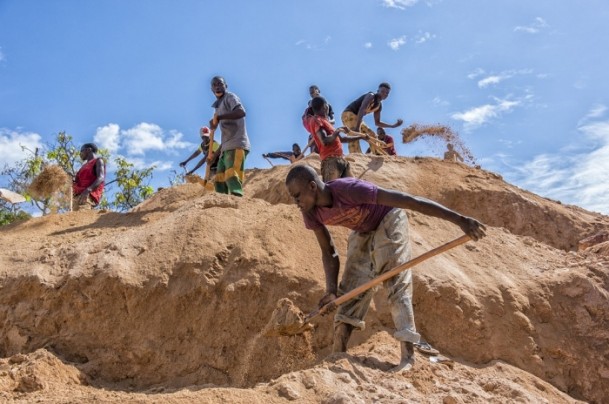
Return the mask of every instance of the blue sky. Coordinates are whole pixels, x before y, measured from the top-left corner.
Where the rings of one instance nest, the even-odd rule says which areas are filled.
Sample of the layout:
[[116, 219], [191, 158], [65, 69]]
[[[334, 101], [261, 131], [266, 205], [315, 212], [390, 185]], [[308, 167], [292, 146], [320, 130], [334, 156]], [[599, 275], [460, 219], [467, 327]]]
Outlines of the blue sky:
[[[168, 186], [170, 170], [180, 170], [178, 163], [190, 155], [198, 143], [198, 128], [210, 120], [214, 98], [209, 83], [214, 75], [223, 75], [245, 106], [252, 149], [245, 167], [269, 167], [261, 153], [289, 149], [294, 141], [304, 145], [307, 135], [299, 119], [308, 99], [308, 85], [317, 84], [338, 114], [354, 99], [386, 80], [393, 88], [383, 107], [383, 121], [392, 122], [401, 117], [406, 124], [441, 124], [456, 130], [483, 168], [501, 174], [508, 182], [547, 197], [609, 215], [609, 2], [598, 0], [564, 1], [484, 0], [312, 0], [306, 1], [98, 0], [0, 0], [0, 166], [22, 158], [20, 146], [41, 147], [63, 129], [79, 143], [93, 141], [143, 167], [157, 165], [153, 186]], [[422, 142], [397, 145], [398, 155], [440, 156], [441, 151]], [[399, 139], [399, 129], [387, 131]]]

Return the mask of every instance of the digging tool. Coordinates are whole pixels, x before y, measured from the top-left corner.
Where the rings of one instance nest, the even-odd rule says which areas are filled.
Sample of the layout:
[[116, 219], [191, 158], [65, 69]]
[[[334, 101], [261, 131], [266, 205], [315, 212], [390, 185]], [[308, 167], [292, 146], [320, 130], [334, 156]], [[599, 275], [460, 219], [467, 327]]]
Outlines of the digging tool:
[[[284, 307], [278, 307], [272, 316], [273, 330], [268, 333], [268, 335], [294, 335], [299, 334], [311, 328], [311, 326], [308, 322], [319, 315], [323, 315], [362, 293], [405, 270], [410, 268], [428, 259], [451, 249], [465, 243], [471, 239], [468, 235], [464, 235], [456, 239], [422, 254], [415, 258], [394, 268], [387, 272], [367, 282], [337, 298], [320, 308], [304, 316], [293, 312], [288, 316], [286, 316], [285, 302], [283, 302]], [[298, 324], [282, 324], [281, 321], [295, 321]]]
[[273, 166], [274, 168], [274, 165], [271, 160], [267, 157], [263, 155], [263, 159], [264, 158], [268, 161], [272, 168]]
[[368, 143], [372, 150], [381, 155], [388, 155], [388, 153], [382, 148], [387, 146], [386, 143], [370, 135], [359, 132], [350, 129], [349, 135], [366, 136], [364, 140]]
[[[203, 185], [206, 190], [214, 190], [214, 184], [210, 181], [211, 173], [211, 168], [212, 162], [208, 160], [207, 162], [205, 175]], [[214, 154], [213, 146], [214, 140], [214, 135], [215, 129], [211, 129], [209, 136], [208, 158]]]

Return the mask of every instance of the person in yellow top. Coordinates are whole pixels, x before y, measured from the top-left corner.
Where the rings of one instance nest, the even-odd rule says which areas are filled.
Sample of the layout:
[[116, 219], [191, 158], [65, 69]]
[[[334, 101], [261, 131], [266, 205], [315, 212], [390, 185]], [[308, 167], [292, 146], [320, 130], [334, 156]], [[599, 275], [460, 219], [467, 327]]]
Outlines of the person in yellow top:
[[[179, 163], [180, 167], [185, 167], [188, 162], [203, 153], [203, 157], [192, 170], [188, 171], [185, 175], [191, 175], [205, 163], [207, 159], [209, 149], [210, 135], [210, 130], [206, 125], [200, 129], [200, 134], [202, 142], [198, 149], [189, 157], [184, 161]], [[211, 175], [215, 174], [219, 158], [216, 158], [212, 163], [210, 167]], [[213, 151], [215, 152], [219, 149], [220, 145], [217, 141], [213, 140]]]
[[[376, 137], [375, 132], [366, 125], [363, 121], [364, 116], [370, 113], [374, 113], [374, 119], [376, 127], [385, 128], [396, 128], [402, 125], [403, 119], [398, 119], [395, 124], [389, 124], [381, 121], [382, 101], [386, 99], [389, 95], [391, 88], [389, 83], [384, 82], [380, 84], [376, 93], [370, 92], [364, 94], [347, 106], [341, 115], [342, 124], [353, 131], [364, 133], [372, 137]], [[362, 153], [361, 147], [359, 142], [348, 143], [349, 153]]]

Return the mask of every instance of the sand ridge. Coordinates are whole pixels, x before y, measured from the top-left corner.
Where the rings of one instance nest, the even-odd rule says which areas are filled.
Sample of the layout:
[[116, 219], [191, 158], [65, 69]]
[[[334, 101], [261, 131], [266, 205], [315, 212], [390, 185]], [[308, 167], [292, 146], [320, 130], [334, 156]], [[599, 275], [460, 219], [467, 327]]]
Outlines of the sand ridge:
[[[424, 337], [454, 362], [434, 363], [419, 352], [413, 373], [393, 374], [387, 372], [398, 360], [399, 349], [391, 336], [391, 320], [382, 289], [377, 293], [364, 331], [354, 335], [347, 354], [330, 355], [332, 316], [316, 318], [313, 331], [297, 336], [267, 337], [262, 333], [279, 301], [286, 297], [305, 312], [315, 308], [324, 286], [319, 249], [313, 234], [305, 229], [300, 214], [282, 186], [289, 166], [247, 171], [244, 199], [215, 194], [194, 183], [164, 189], [128, 213], [93, 211], [51, 215], [0, 228], [0, 357], [0, 396], [5, 400], [63, 402], [68, 395], [76, 401], [193, 402], [367, 402], [376, 401], [473, 402], [506, 401], [548, 402], [601, 401], [608, 396], [609, 365], [598, 359], [609, 355], [609, 249], [602, 242], [577, 253], [578, 242], [608, 226], [609, 217], [551, 201], [508, 184], [495, 174], [462, 164], [430, 159], [349, 155], [355, 175], [383, 186], [426, 196], [489, 224], [488, 237], [477, 243], [471, 242], [413, 268], [416, 322]], [[415, 256], [459, 236], [461, 231], [450, 223], [409, 212], [413, 250]], [[331, 228], [340, 256], [345, 257], [347, 230]], [[319, 169], [319, 160], [312, 155], [302, 162]]]

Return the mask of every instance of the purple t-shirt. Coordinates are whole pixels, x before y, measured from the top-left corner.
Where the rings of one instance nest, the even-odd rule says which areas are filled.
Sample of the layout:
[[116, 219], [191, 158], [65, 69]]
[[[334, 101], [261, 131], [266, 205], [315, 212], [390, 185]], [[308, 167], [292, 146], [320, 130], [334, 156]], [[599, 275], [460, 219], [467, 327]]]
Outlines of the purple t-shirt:
[[313, 230], [325, 225], [343, 226], [358, 232], [367, 232], [375, 230], [388, 212], [394, 208], [388, 206], [376, 204], [378, 187], [370, 182], [348, 177], [337, 179], [329, 182], [325, 185], [332, 192], [333, 203], [332, 207], [315, 207], [311, 212], [302, 212], [306, 228]]

